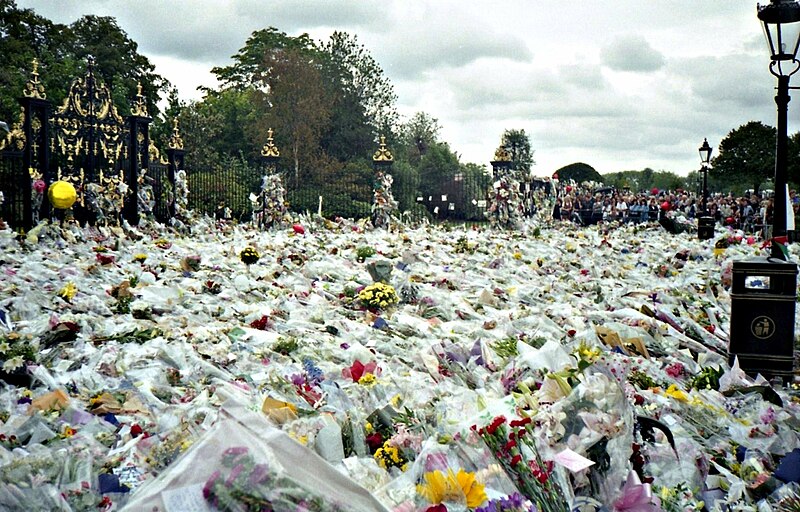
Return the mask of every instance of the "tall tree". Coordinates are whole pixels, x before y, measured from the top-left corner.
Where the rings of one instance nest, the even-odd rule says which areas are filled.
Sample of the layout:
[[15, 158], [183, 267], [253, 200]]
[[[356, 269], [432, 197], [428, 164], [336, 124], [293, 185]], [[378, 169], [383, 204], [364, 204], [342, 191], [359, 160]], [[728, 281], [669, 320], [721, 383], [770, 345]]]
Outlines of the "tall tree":
[[53, 23], [29, 9], [19, 9], [13, 0], [0, 0], [0, 100], [0, 120], [15, 121], [19, 107], [17, 100], [29, 75], [33, 58], [38, 58], [40, 77], [49, 100], [58, 106], [63, 101], [73, 80], [84, 71], [88, 54], [96, 57], [95, 71], [112, 89], [114, 102], [121, 114], [126, 115], [137, 90], [137, 83], [141, 82], [151, 116], [157, 116], [159, 96], [168, 90], [169, 83], [154, 71], [154, 67], [145, 56], [138, 53], [138, 47], [112, 17], [85, 16], [68, 26]]
[[776, 129], [757, 121], [751, 121], [731, 131], [719, 144], [719, 154], [713, 159], [710, 174], [719, 179], [723, 179], [729, 183], [740, 184], [745, 184], [752, 187], [756, 193], [762, 184], [774, 175]]
[[368, 123], [377, 135], [388, 133], [396, 128], [398, 117], [395, 106], [397, 98], [393, 86], [378, 63], [370, 54], [366, 47], [358, 42], [357, 37], [340, 31], [334, 31], [327, 43], [322, 45], [321, 50], [330, 55], [331, 61], [337, 69], [337, 74], [342, 90], [356, 98]]
[[517, 171], [527, 174], [531, 171], [531, 166], [535, 163], [533, 159], [533, 153], [529, 136], [526, 134], [524, 129], [506, 129], [502, 135], [501, 144], [504, 148], [511, 155], [512, 163], [512, 168]]
[[297, 49], [290, 49], [285, 51], [269, 53], [264, 56], [264, 68], [262, 73], [256, 75], [256, 84], [261, 84], [254, 93], [257, 111], [263, 114], [265, 122], [259, 123], [257, 127], [265, 132], [270, 127], [275, 127], [278, 131], [278, 140], [283, 141], [292, 164], [295, 180], [314, 178], [309, 167], [303, 170], [305, 175], [301, 175], [301, 159], [307, 157], [311, 159], [316, 158], [320, 147], [320, 137], [330, 118], [333, 99], [322, 83], [321, 72], [317, 62], [309, 59], [307, 54]]
[[570, 164], [559, 169], [556, 172], [560, 181], [574, 180], [575, 182], [580, 183], [587, 181], [602, 182], [603, 180], [602, 176], [591, 166], [581, 162]]
[[400, 136], [401, 144], [405, 150], [405, 155], [412, 164], [418, 164], [422, 157], [428, 152], [429, 148], [438, 142], [441, 126], [437, 119], [423, 112], [417, 112], [412, 118], [400, 127]]
[[147, 57], [138, 53], [138, 46], [118, 24], [114, 18], [87, 15], [72, 23], [69, 28], [72, 42], [71, 55], [80, 62], [84, 62], [91, 55], [95, 61], [95, 74], [99, 75], [112, 92], [115, 104], [122, 115], [128, 115], [130, 105], [137, 92], [137, 85], [140, 84], [151, 116], [158, 116], [158, 102], [161, 95], [168, 95], [170, 83], [155, 72], [155, 67]]

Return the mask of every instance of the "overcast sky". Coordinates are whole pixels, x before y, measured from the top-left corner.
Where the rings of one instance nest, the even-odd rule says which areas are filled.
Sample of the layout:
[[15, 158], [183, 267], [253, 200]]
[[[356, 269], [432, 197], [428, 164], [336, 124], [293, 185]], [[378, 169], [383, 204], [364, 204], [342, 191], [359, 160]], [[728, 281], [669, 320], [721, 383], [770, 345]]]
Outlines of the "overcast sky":
[[[197, 85], [215, 86], [210, 67], [226, 65], [253, 31], [272, 26], [293, 36], [306, 32], [316, 40], [326, 40], [335, 29], [354, 34], [366, 46], [395, 86], [400, 113], [407, 118], [421, 110], [440, 120], [443, 137], [465, 162], [488, 163], [504, 129], [524, 129], [531, 136], [536, 175], [549, 175], [559, 167], [578, 161], [588, 163], [602, 173], [650, 167], [683, 175], [700, 167], [697, 149], [706, 136], [714, 149], [729, 131], [753, 119], [775, 126], [774, 79], [768, 70], [769, 56], [753, 0], [602, 0], [586, 1], [524, 0], [493, 2], [462, 0], [401, 0], [367, 1], [345, 0], [16, 0], [20, 7], [31, 8], [53, 21], [68, 24], [85, 14], [113, 16], [156, 67], [156, 71], [177, 86], [183, 100], [200, 99]], [[790, 133], [799, 130], [800, 92], [788, 112]]]

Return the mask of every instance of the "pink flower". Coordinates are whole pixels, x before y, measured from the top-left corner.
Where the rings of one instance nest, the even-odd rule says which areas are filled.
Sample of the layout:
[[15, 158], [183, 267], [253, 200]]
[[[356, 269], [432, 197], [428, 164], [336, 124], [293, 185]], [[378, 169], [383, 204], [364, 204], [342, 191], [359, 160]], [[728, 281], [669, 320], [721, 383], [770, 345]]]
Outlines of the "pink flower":
[[40, 179], [39, 180], [35, 180], [33, 184], [33, 188], [36, 192], [38, 194], [42, 194], [46, 187], [46, 185], [44, 181]]
[[365, 374], [370, 373], [376, 376], [380, 376], [381, 371], [376, 362], [372, 361], [365, 365], [358, 360], [356, 360], [350, 367], [342, 370], [343, 377], [347, 379], [352, 379], [353, 383], [358, 383], [359, 381]]
[[653, 496], [649, 484], [642, 484], [638, 476], [635, 471], [630, 471], [626, 482], [621, 492], [620, 497], [613, 503], [613, 511], [618, 512], [661, 512], [660, 501], [657, 497]]

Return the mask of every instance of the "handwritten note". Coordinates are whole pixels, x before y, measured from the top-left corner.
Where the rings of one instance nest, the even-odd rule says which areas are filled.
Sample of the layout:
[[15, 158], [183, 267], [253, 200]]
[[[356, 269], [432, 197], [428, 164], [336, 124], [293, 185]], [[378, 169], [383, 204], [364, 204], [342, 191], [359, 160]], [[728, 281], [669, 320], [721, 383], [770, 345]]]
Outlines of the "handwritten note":
[[166, 512], [212, 512], [212, 510], [202, 495], [203, 483], [190, 486], [163, 491], [162, 496]]

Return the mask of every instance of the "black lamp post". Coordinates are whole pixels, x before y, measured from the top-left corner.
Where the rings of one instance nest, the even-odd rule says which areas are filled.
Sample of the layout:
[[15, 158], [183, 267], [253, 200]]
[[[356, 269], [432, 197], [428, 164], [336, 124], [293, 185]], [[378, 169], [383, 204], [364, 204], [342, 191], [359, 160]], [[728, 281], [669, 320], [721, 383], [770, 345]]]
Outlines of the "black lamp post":
[[752, 375], [758, 374], [790, 381], [794, 372], [794, 332], [798, 266], [793, 262], [789, 262], [774, 238], [786, 236], [787, 218], [786, 184], [787, 180], [787, 116], [789, 97], [789, 78], [800, 66], [796, 58], [800, 33], [800, 4], [795, 0], [772, 0], [770, 4], [758, 7], [757, 15], [763, 24], [771, 54], [770, 72], [778, 78], [776, 101], [778, 113], [778, 119], [775, 164], [775, 190], [773, 219], [773, 241], [770, 258], [759, 257], [746, 261], [734, 261], [732, 268], [730, 337], [728, 351], [729, 364], [738, 358], [740, 368]]
[[[796, 57], [800, 39], [800, 4], [795, 0], [772, 0], [770, 4], [757, 6], [757, 15], [763, 24], [771, 55], [770, 72], [778, 78], [777, 94], [775, 98], [778, 114], [775, 165], [775, 189], [773, 219], [773, 238], [787, 236], [787, 207], [786, 194], [787, 172], [787, 117], [789, 98], [789, 82], [792, 75], [797, 72], [800, 65]], [[773, 243], [771, 253], [773, 258], [786, 259], [777, 244]]]
[[710, 156], [712, 152], [712, 149], [709, 145], [707, 139], [704, 138], [703, 144], [699, 149], [702, 166], [703, 177], [702, 184], [702, 214], [707, 215], [708, 186], [707, 181], [708, 171], [708, 167], [710, 160]]

